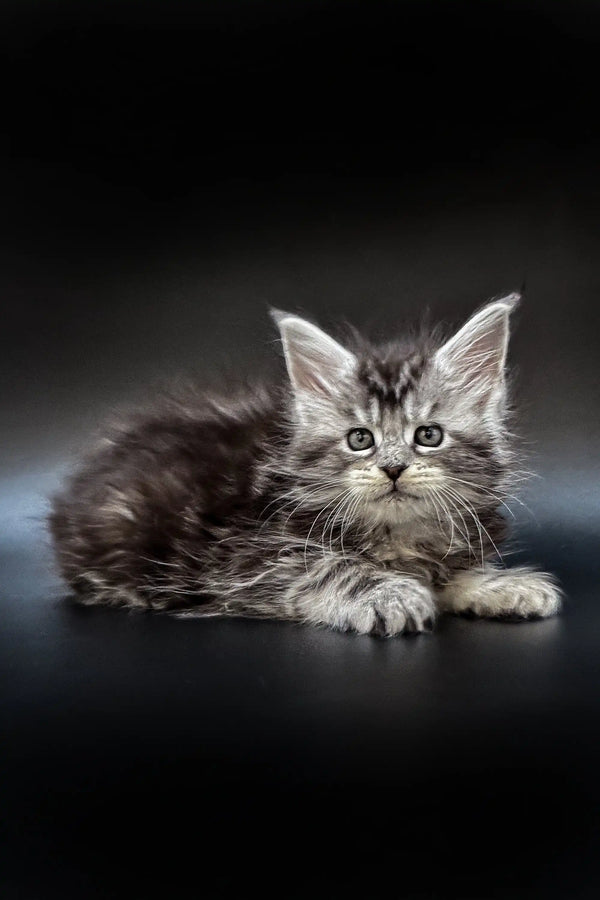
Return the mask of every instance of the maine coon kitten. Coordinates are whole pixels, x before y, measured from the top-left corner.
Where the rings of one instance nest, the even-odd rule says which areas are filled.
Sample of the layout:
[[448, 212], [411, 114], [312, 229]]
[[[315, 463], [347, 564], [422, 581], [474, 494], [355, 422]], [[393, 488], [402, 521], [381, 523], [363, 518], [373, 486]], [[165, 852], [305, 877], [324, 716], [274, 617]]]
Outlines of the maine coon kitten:
[[163, 399], [152, 408], [110, 425], [54, 504], [50, 524], [62, 573], [82, 602], [221, 615], [271, 617], [383, 635], [431, 629], [438, 611], [469, 612], [479, 616], [544, 617], [557, 612], [561, 596], [551, 576], [524, 568], [499, 568], [496, 545], [505, 533], [501, 509], [515, 470], [506, 427], [506, 391], [504, 373], [510, 314], [519, 297], [514, 294], [484, 306], [449, 340], [392, 341], [376, 348], [358, 337], [345, 347], [300, 316], [276, 312], [290, 382], [283, 387], [259, 388], [231, 397], [195, 392]]

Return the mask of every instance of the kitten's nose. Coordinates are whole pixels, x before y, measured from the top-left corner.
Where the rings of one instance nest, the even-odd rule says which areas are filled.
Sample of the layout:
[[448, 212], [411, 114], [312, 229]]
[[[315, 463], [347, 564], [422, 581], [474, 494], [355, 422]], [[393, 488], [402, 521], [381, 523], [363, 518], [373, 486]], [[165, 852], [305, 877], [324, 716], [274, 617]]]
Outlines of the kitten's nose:
[[402, 473], [407, 467], [406, 465], [400, 465], [402, 466], [381, 467], [388, 477], [395, 483]]

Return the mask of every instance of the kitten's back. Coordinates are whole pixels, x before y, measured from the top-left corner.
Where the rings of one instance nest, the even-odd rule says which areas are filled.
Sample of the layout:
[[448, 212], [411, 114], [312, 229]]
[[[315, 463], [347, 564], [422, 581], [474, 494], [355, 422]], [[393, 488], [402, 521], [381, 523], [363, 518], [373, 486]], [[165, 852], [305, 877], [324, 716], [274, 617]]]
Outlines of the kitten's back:
[[185, 390], [164, 396], [145, 410], [113, 421], [92, 447], [64, 491], [54, 499], [49, 524], [63, 576], [82, 600], [114, 604], [149, 605], [142, 586], [155, 585], [161, 573], [184, 548], [193, 546], [201, 566], [203, 544], [216, 538], [235, 521], [250, 518], [258, 505], [264, 505], [261, 465], [281, 436], [280, 402], [276, 392], [262, 388], [227, 398], [208, 395], [188, 386]]

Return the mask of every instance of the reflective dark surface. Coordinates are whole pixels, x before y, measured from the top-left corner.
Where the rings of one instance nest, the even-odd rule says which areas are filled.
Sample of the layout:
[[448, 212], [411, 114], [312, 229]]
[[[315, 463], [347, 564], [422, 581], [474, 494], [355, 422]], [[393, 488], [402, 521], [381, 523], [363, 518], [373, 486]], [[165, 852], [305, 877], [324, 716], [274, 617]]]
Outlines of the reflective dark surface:
[[3, 746], [4, 877], [14, 897], [141, 896], [161, 885], [175, 896], [237, 894], [255, 885], [283, 896], [355, 896], [392, 890], [409, 897], [593, 897], [597, 886], [599, 678], [597, 581], [600, 574], [594, 547], [579, 536], [553, 533], [529, 542], [537, 560], [558, 572], [571, 598], [561, 619], [518, 625], [443, 619], [434, 635], [386, 641], [272, 623], [193, 622], [78, 608], [57, 599], [55, 585], [40, 574], [36, 547], [21, 550], [2, 562], [6, 593], [2, 619], [3, 685], [7, 692]]
[[[87, 4], [21, 2], [3, 6], [2, 44], [10, 89], [2, 122], [3, 184], [0, 529], [0, 657], [2, 697], [0, 885], [9, 899], [242, 896], [255, 890], [275, 897], [590, 898], [598, 897], [600, 684], [598, 295], [600, 291], [598, 125], [595, 91], [599, 12], [593, 4], [349, 4], [346, 10], [332, 3]], [[443, 618], [432, 635], [385, 641], [275, 623], [188, 621], [73, 606], [53, 571], [42, 522], [49, 494], [56, 488], [73, 454], [113, 405], [141, 397], [157, 381], [191, 369], [206, 381], [268, 373], [278, 349], [267, 306], [304, 311], [325, 326], [341, 316], [384, 337], [422, 315], [458, 323], [484, 300], [522, 285], [528, 282], [511, 349], [521, 432], [535, 477], [513, 507], [517, 540], [506, 561], [531, 561], [558, 574], [568, 595], [563, 616], [519, 625]]]

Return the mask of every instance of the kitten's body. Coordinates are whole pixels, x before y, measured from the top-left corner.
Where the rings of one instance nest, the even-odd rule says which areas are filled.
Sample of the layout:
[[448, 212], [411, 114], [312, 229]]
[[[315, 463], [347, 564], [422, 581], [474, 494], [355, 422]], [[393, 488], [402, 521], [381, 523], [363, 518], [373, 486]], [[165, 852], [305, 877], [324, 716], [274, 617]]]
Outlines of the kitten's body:
[[[525, 570], [497, 571], [487, 568], [506, 527], [499, 509], [514, 470], [504, 425], [503, 371], [509, 299], [487, 307], [446, 345], [433, 339], [373, 348], [359, 341], [349, 351], [301, 318], [278, 315], [292, 389], [267, 387], [219, 398], [192, 390], [111, 426], [54, 504], [51, 525], [62, 573], [83, 602], [193, 611], [197, 614], [263, 616], [326, 624], [337, 628], [386, 634], [430, 628], [439, 609], [468, 610], [485, 615], [549, 615], [558, 609], [559, 597], [549, 577]], [[412, 437], [417, 423], [444, 421], [443, 445], [423, 448]], [[371, 434], [375, 446], [357, 451], [350, 448], [347, 436], [354, 430]]]

